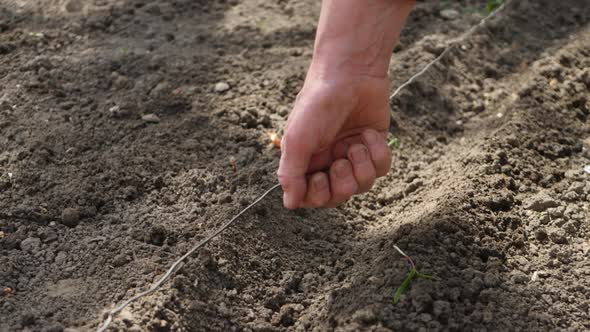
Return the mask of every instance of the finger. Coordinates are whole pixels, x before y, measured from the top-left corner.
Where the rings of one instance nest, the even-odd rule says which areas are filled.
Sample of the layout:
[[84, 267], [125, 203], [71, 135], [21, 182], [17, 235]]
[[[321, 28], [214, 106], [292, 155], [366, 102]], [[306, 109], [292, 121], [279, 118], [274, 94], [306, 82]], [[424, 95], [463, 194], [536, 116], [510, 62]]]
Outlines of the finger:
[[327, 174], [323, 172], [318, 172], [309, 177], [308, 183], [308, 191], [305, 199], [301, 207], [321, 207], [328, 203], [331, 197], [330, 190], [330, 184], [329, 179]]
[[311, 172], [326, 170], [330, 167], [335, 160], [340, 159], [347, 158], [347, 154], [349, 149], [351, 145], [356, 144], [363, 144], [363, 142], [360, 134], [349, 137], [339, 139], [337, 143], [324, 149], [321, 151], [314, 154], [311, 159], [309, 166], [308, 173]]
[[334, 162], [330, 169], [330, 177], [331, 199], [328, 206], [336, 206], [349, 198], [356, 193], [358, 189], [358, 185], [354, 177], [352, 166], [350, 162], [346, 159], [339, 159]]
[[306, 133], [299, 133], [291, 126], [291, 131], [285, 134], [281, 143], [281, 157], [279, 167], [277, 174], [284, 193], [283, 196], [283, 203], [286, 208], [293, 209], [298, 208], [304, 198], [307, 191], [307, 184], [306, 173], [308, 168], [308, 164], [313, 151], [313, 141], [310, 141]]
[[362, 135], [363, 141], [369, 150], [376, 172], [376, 176], [379, 177], [383, 176], [387, 174], [391, 166], [391, 152], [387, 145], [386, 140], [386, 136], [372, 129], [366, 129]]
[[314, 154], [311, 158], [308, 169], [308, 174], [310, 174], [319, 171], [323, 171], [327, 170], [334, 160], [330, 149], [325, 149], [321, 151]]
[[348, 155], [348, 159], [351, 161], [354, 175], [359, 187], [357, 193], [362, 193], [371, 189], [376, 177], [376, 171], [370, 156], [367, 147], [362, 144], [355, 144], [349, 148]]
[[300, 206], [305, 197], [307, 190], [307, 180], [306, 175], [311, 157], [314, 151], [318, 149], [319, 145], [319, 141], [318, 132], [316, 126], [310, 125], [306, 118], [308, 112], [297, 112], [292, 114], [291, 121], [285, 133], [281, 142], [281, 157], [279, 167], [277, 174], [284, 193], [283, 196], [283, 203], [286, 208], [290, 209], [294, 209]]

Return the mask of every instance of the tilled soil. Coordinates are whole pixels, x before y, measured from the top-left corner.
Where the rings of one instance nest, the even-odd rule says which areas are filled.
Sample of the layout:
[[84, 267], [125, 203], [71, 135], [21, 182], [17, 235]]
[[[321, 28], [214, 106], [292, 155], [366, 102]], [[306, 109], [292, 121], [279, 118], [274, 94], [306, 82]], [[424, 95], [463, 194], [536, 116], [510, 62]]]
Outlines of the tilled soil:
[[[159, 331], [582, 331], [590, 330], [590, 250], [589, 201], [590, 129], [590, 8], [584, 0], [512, 1], [503, 12], [392, 101], [392, 133], [400, 140], [392, 170], [370, 193], [355, 198], [339, 209], [284, 211], [277, 191], [204, 249], [190, 257], [164, 288], [129, 307], [115, 319], [112, 330]], [[319, 3], [311, 0], [241, 0], [219, 1], [193, 0], [0, 1], [0, 331], [81, 331], [97, 329], [107, 310], [156, 281], [176, 258], [274, 184], [279, 152], [269, 145], [268, 131], [280, 132], [309, 64]], [[483, 1], [418, 2], [392, 58], [392, 87], [396, 87], [443, 51], [445, 44], [482, 18]], [[417, 280], [397, 305], [392, 303], [393, 294], [408, 272], [408, 265], [394, 248], [394, 244], [414, 258], [420, 271], [435, 276], [434, 280]], [[461, 15], [454, 19], [439, 12], [450, 7]]]

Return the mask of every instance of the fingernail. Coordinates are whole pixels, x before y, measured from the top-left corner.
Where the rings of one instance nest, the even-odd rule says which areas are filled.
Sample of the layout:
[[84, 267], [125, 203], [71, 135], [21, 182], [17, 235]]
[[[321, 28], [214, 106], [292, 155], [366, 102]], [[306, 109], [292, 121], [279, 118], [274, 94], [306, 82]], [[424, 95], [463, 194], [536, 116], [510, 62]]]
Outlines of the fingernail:
[[317, 176], [313, 178], [312, 182], [313, 186], [313, 190], [316, 192], [320, 192], [324, 190], [328, 185], [328, 183], [325, 177], [323, 176]]
[[375, 131], [371, 130], [367, 130], [369, 131], [364, 132], [364, 137], [368, 144], [371, 145], [378, 143], [378, 135]]
[[341, 161], [340, 162], [336, 162], [335, 169], [336, 176], [339, 178], [345, 178], [349, 177], [352, 172], [352, 171], [348, 163], [349, 162]]
[[366, 147], [364, 146], [358, 146], [351, 150], [351, 158], [354, 163], [361, 163], [365, 162], [368, 158], [368, 152]]
[[288, 192], [284, 192], [283, 195], [283, 203], [286, 208], [291, 209], [295, 208], [296, 206], [296, 202], [294, 202], [292, 195], [291, 196]]

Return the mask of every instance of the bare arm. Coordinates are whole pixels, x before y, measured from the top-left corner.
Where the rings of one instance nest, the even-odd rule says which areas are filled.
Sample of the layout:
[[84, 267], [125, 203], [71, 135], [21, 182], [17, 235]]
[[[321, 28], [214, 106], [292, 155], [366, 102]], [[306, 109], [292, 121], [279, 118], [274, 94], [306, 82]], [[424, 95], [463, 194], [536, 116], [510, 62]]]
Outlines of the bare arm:
[[392, 52], [406, 19], [414, 4], [414, 0], [323, 0], [314, 49], [314, 55], [311, 71], [345, 71], [354, 74], [366, 74], [374, 76], [386, 76]]

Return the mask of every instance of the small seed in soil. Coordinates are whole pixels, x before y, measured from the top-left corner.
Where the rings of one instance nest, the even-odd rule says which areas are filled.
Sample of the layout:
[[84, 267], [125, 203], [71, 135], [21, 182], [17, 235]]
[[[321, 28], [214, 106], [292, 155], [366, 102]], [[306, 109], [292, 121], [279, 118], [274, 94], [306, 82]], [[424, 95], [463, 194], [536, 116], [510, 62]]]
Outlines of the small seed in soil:
[[281, 145], [281, 139], [279, 135], [274, 132], [269, 132], [268, 135], [272, 145], [276, 148], [280, 149]]
[[2, 297], [8, 297], [12, 295], [13, 293], [13, 289], [9, 287], [4, 287], [2, 290], [1, 295], [2, 293]]

